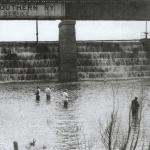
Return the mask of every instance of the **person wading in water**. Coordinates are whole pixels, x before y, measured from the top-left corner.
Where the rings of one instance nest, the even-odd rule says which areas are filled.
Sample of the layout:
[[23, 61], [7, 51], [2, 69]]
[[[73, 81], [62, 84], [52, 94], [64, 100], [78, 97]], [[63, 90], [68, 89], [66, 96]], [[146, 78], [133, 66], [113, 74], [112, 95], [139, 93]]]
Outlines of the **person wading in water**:
[[50, 100], [51, 98], [51, 90], [49, 86], [47, 86], [46, 90], [45, 88], [46, 96], [46, 100]]
[[64, 108], [67, 108], [68, 106], [68, 98], [72, 98], [68, 96], [67, 89], [65, 89], [63, 93], [63, 96]]
[[132, 112], [132, 116], [134, 116], [138, 114], [139, 106], [140, 106], [138, 101], [137, 100], [138, 98], [136, 96], [134, 100], [132, 100], [131, 108]]
[[40, 89], [38, 85], [37, 88], [35, 92], [36, 98], [36, 100], [40, 100]]

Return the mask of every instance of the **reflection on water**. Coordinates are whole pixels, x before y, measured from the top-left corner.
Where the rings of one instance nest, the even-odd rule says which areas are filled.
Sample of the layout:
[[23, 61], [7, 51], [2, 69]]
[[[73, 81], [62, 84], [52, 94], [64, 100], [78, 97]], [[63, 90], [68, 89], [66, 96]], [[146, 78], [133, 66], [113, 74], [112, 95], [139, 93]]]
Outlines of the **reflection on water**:
[[[77, 149], [84, 150], [90, 148], [94, 150], [105, 149], [100, 141], [100, 137], [97, 131], [97, 125], [99, 120], [105, 125], [105, 124], [113, 109], [118, 109], [118, 117], [120, 121], [120, 127], [125, 133], [128, 126], [128, 114], [131, 102], [131, 101], [135, 95], [140, 99], [141, 83], [136, 81], [116, 82], [108, 82], [104, 83], [100, 82], [88, 82], [70, 83], [39, 83], [41, 91], [40, 96], [40, 100], [36, 100], [34, 92], [37, 85], [37, 83], [13, 83], [1, 84], [0, 89], [0, 127], [1, 131], [0, 138], [0, 150], [13, 150], [13, 140], [18, 142], [19, 149], [24, 150], [36, 149], [59, 150], [70, 150]], [[150, 96], [147, 88], [146, 105], [142, 111], [147, 115], [142, 115], [142, 119], [141, 126], [143, 127], [144, 122], [148, 122], [144, 126], [147, 131], [147, 134], [149, 134], [150, 118], [150, 113], [148, 110], [150, 106], [149, 96]], [[62, 97], [62, 93], [64, 89], [68, 89], [68, 94], [72, 97], [69, 101], [68, 108], [63, 107]], [[52, 91], [51, 98], [50, 100], [46, 100], [46, 95], [44, 90], [47, 86], [49, 84]], [[139, 120], [138, 116], [133, 116], [131, 124], [133, 128], [138, 128], [138, 124]], [[36, 140], [35, 146], [32, 146], [30, 143], [34, 140], [32, 139]]]
[[[76, 149], [77, 147], [78, 142], [77, 140], [78, 132], [77, 134], [78, 119], [78, 115], [77, 108], [78, 110], [77, 98], [78, 84], [70, 84], [64, 85], [66, 84], [61, 84], [57, 86], [57, 90], [63, 92], [65, 90], [63, 89], [68, 89], [69, 92], [68, 92], [72, 97], [69, 101], [68, 108], [64, 108], [62, 100], [57, 103], [56, 102], [57, 110], [57, 114], [55, 114], [55, 117], [57, 121], [56, 127], [57, 131], [57, 140], [54, 149], [58, 150], [59, 149], [61, 148], [63, 150]], [[62, 92], [61, 94], [62, 97]]]
[[36, 99], [36, 104], [39, 105], [40, 103], [40, 99]]
[[136, 114], [132, 116], [132, 127], [134, 128], [138, 128], [139, 124], [139, 119], [138, 114]]
[[[139, 119], [138, 114], [134, 114], [136, 115], [132, 116], [132, 121], [131, 128], [132, 126], [131, 131], [132, 140], [135, 141], [137, 140], [135, 139], [137, 139], [140, 126], [140, 117]], [[134, 138], [133, 139], [133, 137], [134, 137]]]
[[50, 99], [46, 99], [46, 103], [48, 106], [51, 102], [51, 100]]

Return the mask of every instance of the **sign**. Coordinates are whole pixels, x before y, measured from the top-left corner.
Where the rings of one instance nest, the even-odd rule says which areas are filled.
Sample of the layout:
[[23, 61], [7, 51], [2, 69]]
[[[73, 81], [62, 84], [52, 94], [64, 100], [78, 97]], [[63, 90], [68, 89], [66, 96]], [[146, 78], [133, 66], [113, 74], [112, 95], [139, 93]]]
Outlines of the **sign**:
[[63, 4], [57, 3], [54, 3], [50, 4], [39, 5], [33, 4], [0, 4], [0, 19], [7, 19], [5, 20], [14, 19], [34, 19], [32, 20], [37, 19], [61, 19], [65, 17], [65, 5]]

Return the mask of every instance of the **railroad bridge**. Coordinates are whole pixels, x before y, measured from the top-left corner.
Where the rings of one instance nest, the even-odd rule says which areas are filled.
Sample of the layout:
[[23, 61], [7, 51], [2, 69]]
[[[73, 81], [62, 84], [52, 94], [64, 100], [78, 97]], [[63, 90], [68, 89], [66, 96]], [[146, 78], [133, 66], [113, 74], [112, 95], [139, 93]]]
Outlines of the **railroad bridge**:
[[59, 25], [59, 50], [60, 62], [59, 77], [60, 81], [76, 81], [78, 77], [77, 76], [77, 50], [76, 45], [75, 22], [77, 20], [132, 20], [143, 21], [141, 20], [150, 21], [150, 0], [0, 0], [0, 19], [3, 20], [61, 20], [61, 23]]

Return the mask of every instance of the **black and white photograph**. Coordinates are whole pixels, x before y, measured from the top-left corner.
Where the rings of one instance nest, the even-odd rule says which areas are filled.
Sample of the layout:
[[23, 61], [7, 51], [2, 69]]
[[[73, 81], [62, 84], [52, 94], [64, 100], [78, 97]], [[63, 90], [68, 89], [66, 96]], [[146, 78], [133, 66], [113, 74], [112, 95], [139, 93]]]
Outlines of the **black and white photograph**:
[[0, 0], [0, 150], [150, 150], [150, 46], [150, 0]]

